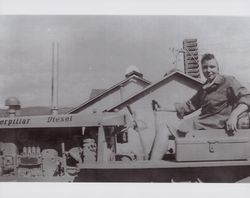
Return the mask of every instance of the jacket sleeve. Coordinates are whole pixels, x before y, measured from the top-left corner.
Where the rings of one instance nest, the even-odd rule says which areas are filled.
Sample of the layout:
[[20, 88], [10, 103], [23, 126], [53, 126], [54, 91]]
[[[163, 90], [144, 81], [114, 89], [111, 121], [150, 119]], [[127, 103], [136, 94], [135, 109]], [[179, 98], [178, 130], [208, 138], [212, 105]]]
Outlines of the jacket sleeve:
[[177, 113], [178, 118], [182, 119], [184, 116], [192, 113], [197, 110], [201, 107], [201, 88], [192, 98], [185, 103], [175, 103], [175, 106]]
[[232, 94], [234, 95], [231, 97], [234, 101], [236, 105], [241, 104], [246, 104], [250, 109], [250, 92], [243, 86], [242, 86], [240, 82], [233, 77], [231, 79], [231, 86], [230, 86]]

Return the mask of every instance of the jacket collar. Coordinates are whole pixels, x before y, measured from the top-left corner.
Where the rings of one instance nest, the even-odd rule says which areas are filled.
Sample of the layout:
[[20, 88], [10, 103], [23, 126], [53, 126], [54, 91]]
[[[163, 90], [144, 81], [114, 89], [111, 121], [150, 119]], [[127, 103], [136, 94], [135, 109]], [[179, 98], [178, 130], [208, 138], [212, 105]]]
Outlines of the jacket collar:
[[207, 80], [204, 84], [203, 87], [203, 89], [207, 89], [214, 85], [219, 85], [223, 83], [224, 79], [225, 78], [221, 75], [219, 73], [211, 83], [210, 84]]

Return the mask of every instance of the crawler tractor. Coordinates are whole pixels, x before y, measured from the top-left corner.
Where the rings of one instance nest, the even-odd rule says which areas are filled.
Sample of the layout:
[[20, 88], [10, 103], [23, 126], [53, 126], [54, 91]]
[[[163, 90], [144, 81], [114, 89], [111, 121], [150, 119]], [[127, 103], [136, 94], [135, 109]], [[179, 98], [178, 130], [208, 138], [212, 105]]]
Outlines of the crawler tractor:
[[[92, 182], [250, 182], [250, 129], [239, 129], [237, 133], [229, 134], [222, 130], [200, 131], [191, 131], [189, 136], [181, 139], [174, 134], [169, 133], [169, 148], [162, 160], [156, 161], [150, 160], [150, 155], [144, 149], [145, 145], [142, 139], [137, 143], [141, 145], [144, 152], [142, 158], [133, 153], [117, 153], [117, 143], [127, 141], [127, 128], [133, 127], [135, 132], [139, 133], [140, 138], [140, 131], [136, 119], [131, 121], [131, 115], [124, 114], [117, 112], [112, 113], [108, 112], [96, 113], [90, 114], [78, 114], [16, 117], [0, 118], [0, 177], [1, 181], [35, 181]], [[154, 114], [157, 115], [157, 111], [154, 107]], [[132, 113], [130, 107], [128, 106], [129, 113]]]

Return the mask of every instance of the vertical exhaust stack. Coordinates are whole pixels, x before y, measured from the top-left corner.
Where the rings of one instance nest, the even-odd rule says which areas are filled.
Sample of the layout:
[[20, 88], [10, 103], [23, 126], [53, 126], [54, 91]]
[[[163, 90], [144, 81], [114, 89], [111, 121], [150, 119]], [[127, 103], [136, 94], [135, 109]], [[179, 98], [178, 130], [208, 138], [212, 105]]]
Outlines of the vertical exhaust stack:
[[197, 39], [184, 39], [183, 43], [184, 59], [184, 70], [185, 74], [189, 75], [190, 76], [195, 78], [199, 78], [201, 77], [200, 72], [199, 60], [198, 51], [198, 46]]
[[59, 72], [59, 43], [57, 42], [53, 42], [52, 45], [52, 86], [51, 109], [53, 115], [57, 115], [58, 113], [58, 90]]

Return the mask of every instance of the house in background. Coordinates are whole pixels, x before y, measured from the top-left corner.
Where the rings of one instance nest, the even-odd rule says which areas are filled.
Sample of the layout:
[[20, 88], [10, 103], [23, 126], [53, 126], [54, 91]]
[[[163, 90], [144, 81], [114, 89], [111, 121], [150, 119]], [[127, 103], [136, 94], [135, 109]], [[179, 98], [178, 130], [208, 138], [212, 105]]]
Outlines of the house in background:
[[[117, 110], [128, 114], [127, 106], [129, 104], [134, 114], [139, 125], [142, 129], [140, 133], [144, 142], [145, 142], [147, 153], [149, 153], [155, 136], [155, 120], [154, 113], [152, 109], [152, 100], [158, 101], [161, 106], [171, 109], [174, 109], [174, 103], [184, 102], [190, 98], [198, 89], [202, 84], [199, 78], [195, 78], [183, 73], [179, 71], [172, 71], [172, 72], [164, 76], [165, 77], [156, 82], [139, 91], [125, 100], [112, 105], [105, 110], [111, 112]], [[132, 129], [128, 131], [128, 143], [120, 145], [117, 147], [120, 153], [124, 152], [128, 153], [132, 150], [137, 152], [136, 155], [142, 155], [142, 149], [139, 138], [138, 134]], [[158, 123], [167, 129], [166, 124], [177, 127], [179, 122], [175, 112], [159, 112], [157, 117]]]
[[111, 106], [114, 104], [118, 103], [123, 101], [130, 96], [148, 86], [152, 83], [144, 78], [143, 79], [143, 74], [139, 72], [139, 70], [134, 66], [128, 68], [126, 72], [125, 79], [111, 87], [107, 89], [92, 89], [90, 96], [90, 99], [86, 101], [80, 105], [74, 108], [67, 112], [68, 113], [70, 114], [75, 113], [91, 113], [94, 111], [92, 110], [102, 111]]

